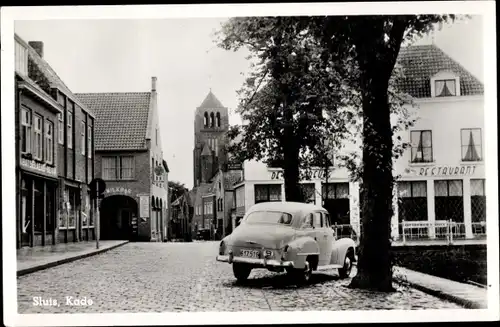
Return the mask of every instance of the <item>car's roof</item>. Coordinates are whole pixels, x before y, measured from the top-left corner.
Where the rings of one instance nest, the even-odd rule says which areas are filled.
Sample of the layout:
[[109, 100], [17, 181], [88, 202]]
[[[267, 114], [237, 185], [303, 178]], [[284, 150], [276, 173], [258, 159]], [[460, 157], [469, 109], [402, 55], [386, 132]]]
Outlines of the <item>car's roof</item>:
[[257, 204], [253, 205], [250, 209], [250, 211], [271, 210], [277, 210], [290, 213], [300, 212], [312, 210], [326, 210], [322, 207], [314, 204], [303, 203], [299, 202], [264, 202]]

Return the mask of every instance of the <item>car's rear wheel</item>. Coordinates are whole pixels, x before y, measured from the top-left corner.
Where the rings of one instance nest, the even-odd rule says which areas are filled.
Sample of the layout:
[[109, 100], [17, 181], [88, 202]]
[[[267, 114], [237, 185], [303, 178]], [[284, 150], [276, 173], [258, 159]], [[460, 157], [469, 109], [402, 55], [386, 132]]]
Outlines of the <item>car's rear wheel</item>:
[[338, 269], [339, 277], [342, 278], [346, 278], [350, 277], [352, 270], [352, 264], [354, 259], [353, 254], [350, 250], [346, 255], [344, 261], [343, 267]]
[[232, 266], [233, 269], [233, 273], [238, 282], [241, 282], [247, 280], [250, 273], [252, 269], [251, 267], [245, 264], [241, 263], [233, 263]]

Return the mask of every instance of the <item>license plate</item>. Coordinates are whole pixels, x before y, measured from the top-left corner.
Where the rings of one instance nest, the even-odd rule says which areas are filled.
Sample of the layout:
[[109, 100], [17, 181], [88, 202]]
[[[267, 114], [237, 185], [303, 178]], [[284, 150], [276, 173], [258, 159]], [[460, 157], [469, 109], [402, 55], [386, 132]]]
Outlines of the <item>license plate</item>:
[[260, 252], [261, 251], [255, 250], [241, 250], [240, 253], [241, 256], [246, 257], [255, 258], [259, 258]]

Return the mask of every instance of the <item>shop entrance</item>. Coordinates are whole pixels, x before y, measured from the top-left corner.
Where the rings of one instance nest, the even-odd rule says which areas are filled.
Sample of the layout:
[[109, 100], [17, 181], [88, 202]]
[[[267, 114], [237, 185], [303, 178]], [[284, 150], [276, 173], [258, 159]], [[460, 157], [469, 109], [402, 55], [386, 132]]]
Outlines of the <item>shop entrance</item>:
[[129, 196], [115, 195], [114, 196], [110, 196], [103, 199], [101, 205], [100, 226], [101, 239], [106, 240], [136, 240], [137, 236], [137, 228], [133, 228], [137, 222], [137, 202]]

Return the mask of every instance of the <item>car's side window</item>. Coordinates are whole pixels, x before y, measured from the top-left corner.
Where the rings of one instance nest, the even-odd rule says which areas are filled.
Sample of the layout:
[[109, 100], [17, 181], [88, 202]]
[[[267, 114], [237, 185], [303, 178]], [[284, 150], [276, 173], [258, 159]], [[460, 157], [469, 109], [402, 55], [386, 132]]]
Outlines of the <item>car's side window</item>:
[[302, 221], [302, 228], [312, 228], [313, 226], [313, 222], [314, 222], [313, 218], [313, 214], [311, 213], [309, 214], [307, 214]]
[[322, 214], [323, 222], [324, 227], [329, 228], [330, 226], [328, 219], [328, 214], [323, 212]]
[[314, 226], [317, 228], [323, 227], [322, 218], [322, 217], [320, 212], [314, 212]]

